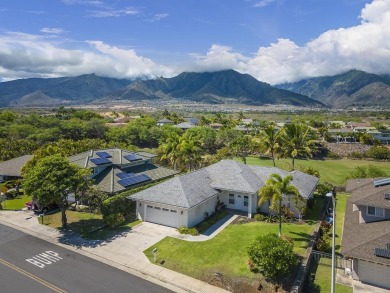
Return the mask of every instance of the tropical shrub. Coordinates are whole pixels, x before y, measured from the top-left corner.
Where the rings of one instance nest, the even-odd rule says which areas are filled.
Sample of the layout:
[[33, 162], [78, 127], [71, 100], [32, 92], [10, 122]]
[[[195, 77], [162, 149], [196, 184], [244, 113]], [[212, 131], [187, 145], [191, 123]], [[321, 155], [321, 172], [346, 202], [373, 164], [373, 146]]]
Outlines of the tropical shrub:
[[277, 236], [275, 233], [270, 233], [265, 235], [259, 236], [252, 241], [248, 247], [248, 252], [250, 260], [258, 267], [262, 269], [265, 277], [273, 279], [282, 276], [289, 275], [291, 272], [293, 267], [297, 264], [298, 260], [297, 255], [293, 251], [293, 244], [286, 240]]
[[178, 232], [181, 234], [188, 234], [194, 236], [200, 235], [199, 234], [199, 233], [197, 229], [196, 228], [192, 228], [182, 227], [178, 229]]
[[383, 146], [375, 146], [371, 148], [366, 152], [366, 154], [367, 156], [376, 160], [390, 160], [390, 149], [387, 148]]
[[122, 224], [125, 222], [125, 217], [120, 213], [114, 213], [116, 214], [111, 214], [107, 216], [104, 218], [104, 222], [110, 227], [113, 228]]

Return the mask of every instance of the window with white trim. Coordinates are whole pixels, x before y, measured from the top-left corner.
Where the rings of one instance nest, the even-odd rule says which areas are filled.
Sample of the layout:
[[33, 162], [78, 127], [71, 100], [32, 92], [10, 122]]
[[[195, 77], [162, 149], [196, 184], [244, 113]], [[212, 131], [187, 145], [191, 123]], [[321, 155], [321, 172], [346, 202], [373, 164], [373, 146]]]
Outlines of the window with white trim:
[[378, 217], [384, 217], [384, 208], [373, 207], [371, 206], [367, 206], [367, 215]]
[[233, 204], [234, 206], [235, 203], [234, 194], [229, 194], [229, 204]]
[[248, 196], [244, 196], [244, 206], [247, 207], [248, 207], [249, 197]]

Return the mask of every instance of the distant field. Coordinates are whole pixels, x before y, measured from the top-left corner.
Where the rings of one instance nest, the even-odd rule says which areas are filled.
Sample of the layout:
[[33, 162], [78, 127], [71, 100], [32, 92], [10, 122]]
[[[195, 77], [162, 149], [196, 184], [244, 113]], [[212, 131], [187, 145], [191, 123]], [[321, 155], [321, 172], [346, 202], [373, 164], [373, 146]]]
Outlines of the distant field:
[[[380, 168], [387, 173], [388, 176], [390, 176], [390, 162], [377, 162], [373, 161], [359, 160], [342, 159], [340, 160], [295, 160], [296, 168], [303, 168], [310, 167], [319, 171], [321, 178], [321, 182], [328, 182], [334, 185], [339, 185], [345, 183], [345, 179], [350, 173], [353, 169], [359, 166], [364, 166], [373, 165]], [[247, 157], [247, 163], [251, 165], [266, 166], [272, 166], [272, 160], [255, 158], [256, 157]], [[276, 161], [276, 167], [287, 169], [291, 169], [291, 159], [281, 159]]]

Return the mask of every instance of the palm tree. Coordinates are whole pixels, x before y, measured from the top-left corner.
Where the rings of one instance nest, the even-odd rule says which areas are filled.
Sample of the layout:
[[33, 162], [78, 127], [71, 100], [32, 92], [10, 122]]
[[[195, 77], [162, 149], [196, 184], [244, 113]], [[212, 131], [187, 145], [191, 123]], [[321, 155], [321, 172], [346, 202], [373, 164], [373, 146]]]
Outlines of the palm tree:
[[190, 172], [195, 166], [201, 162], [202, 149], [199, 141], [195, 139], [190, 136], [188, 137], [184, 137], [184, 136], [180, 138], [180, 143], [178, 146], [178, 158], [179, 162], [181, 162], [185, 164], [188, 164], [188, 168]]
[[298, 156], [312, 157], [313, 147], [311, 144], [310, 129], [306, 125], [293, 123], [285, 125], [281, 134], [281, 148], [283, 157], [288, 157], [292, 158], [292, 169], [295, 170], [295, 158]]
[[276, 128], [274, 124], [270, 124], [261, 132], [260, 136], [260, 140], [261, 146], [264, 150], [266, 155], [270, 154], [272, 158], [274, 168], [275, 166], [275, 157], [278, 153], [280, 148], [280, 133]]
[[179, 148], [181, 141], [181, 137], [175, 132], [171, 132], [166, 140], [164, 144], [161, 145], [160, 149], [161, 155], [160, 159], [163, 161], [167, 161], [169, 162], [171, 166], [173, 166], [174, 170], [177, 170], [177, 163], [178, 165], [180, 155], [179, 154], [180, 151]]
[[276, 210], [277, 207], [279, 211], [279, 238], [282, 234], [282, 201], [283, 197], [293, 197], [296, 203], [303, 201], [303, 200], [299, 193], [298, 189], [294, 186], [290, 184], [293, 178], [291, 175], [288, 175], [283, 178], [278, 174], [271, 174], [267, 180], [265, 186], [259, 190], [258, 194], [260, 198], [259, 201], [259, 206], [263, 205], [264, 202], [268, 201], [272, 201], [271, 209]]

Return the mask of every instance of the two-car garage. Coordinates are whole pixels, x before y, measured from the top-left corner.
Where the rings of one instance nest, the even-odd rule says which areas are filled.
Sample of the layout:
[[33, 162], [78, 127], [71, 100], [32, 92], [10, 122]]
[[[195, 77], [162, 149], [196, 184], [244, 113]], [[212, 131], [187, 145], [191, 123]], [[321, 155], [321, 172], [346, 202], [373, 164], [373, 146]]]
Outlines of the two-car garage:
[[172, 209], [165, 207], [155, 205], [147, 204], [145, 210], [144, 221], [151, 222], [167, 226], [178, 228], [178, 212], [176, 209]]

